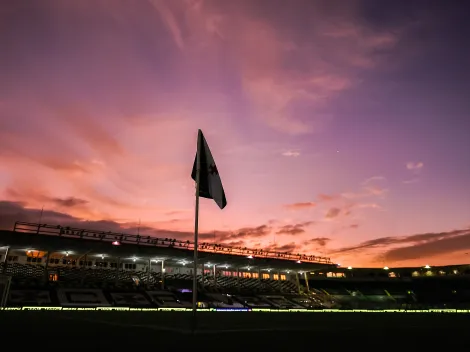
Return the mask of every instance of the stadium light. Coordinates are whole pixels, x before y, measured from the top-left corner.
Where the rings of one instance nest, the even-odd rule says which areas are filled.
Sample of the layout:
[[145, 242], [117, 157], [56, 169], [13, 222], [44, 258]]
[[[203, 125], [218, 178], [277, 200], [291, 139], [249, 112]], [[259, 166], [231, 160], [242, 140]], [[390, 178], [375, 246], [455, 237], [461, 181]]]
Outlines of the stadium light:
[[65, 256], [69, 256], [69, 252], [67, 250], [65, 254], [67, 255]]
[[382, 269], [387, 270], [388, 270], [390, 269], [386, 266]]
[[350, 266], [349, 265], [347, 269], [349, 270], [351, 270], [354, 269]]
[[301, 262], [299, 259], [296, 263], [300, 264]]
[[253, 257], [254, 256], [250, 255], [246, 257], [249, 259], [253, 259]]
[[335, 264], [339, 267], [342, 265], [339, 263]]
[[116, 240], [117, 241], [113, 241], [112, 244], [112, 245], [117, 246], [121, 245], [120, 244], [120, 242]]
[[426, 266], [423, 268], [427, 269], [431, 269], [432, 268], [428, 265], [424, 265]]

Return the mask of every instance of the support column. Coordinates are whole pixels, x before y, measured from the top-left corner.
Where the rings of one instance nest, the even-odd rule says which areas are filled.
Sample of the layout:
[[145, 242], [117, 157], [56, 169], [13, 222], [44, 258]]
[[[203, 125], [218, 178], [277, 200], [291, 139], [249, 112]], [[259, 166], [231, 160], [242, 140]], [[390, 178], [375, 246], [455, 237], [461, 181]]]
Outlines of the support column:
[[116, 267], [115, 274], [115, 284], [116, 286], [119, 282], [119, 278], [120, 264], [120, 257], [117, 257]]
[[214, 263], [213, 268], [213, 274], [214, 288], [218, 287], [217, 286], [217, 281], [216, 270], [216, 266]]
[[278, 270], [278, 282], [279, 290], [281, 293], [282, 289], [281, 274], [280, 270], [279, 272]]
[[205, 266], [204, 261], [201, 265], [202, 270], [201, 275], [201, 284], [202, 288], [204, 288], [205, 272], [204, 274], [205, 268]]
[[49, 257], [51, 252], [47, 251], [46, 253], [47, 253], [45, 257], [44, 274], [44, 284], [47, 284], [49, 281], [48, 269], [49, 261]]
[[2, 274], [5, 274], [6, 272], [7, 267], [8, 263], [7, 259], [8, 257], [10, 247], [6, 247], [5, 256], [3, 262], [3, 270]]
[[298, 272], [295, 272], [296, 286], [297, 284], [298, 293], [300, 294], [302, 293], [301, 290], [299, 276]]
[[239, 267], [237, 267], [237, 290], [240, 291], [240, 274]]
[[258, 281], [261, 283], [262, 278], [261, 267], [258, 267]]
[[310, 292], [309, 287], [308, 278], [307, 271], [305, 271], [304, 274], [305, 281], [306, 287], [308, 293]]
[[147, 286], [148, 290], [150, 288], [151, 280], [151, 259], [149, 259], [148, 262], [147, 280]]
[[161, 290], [164, 290], [165, 288], [165, 273], [164, 260], [162, 260], [161, 263]]

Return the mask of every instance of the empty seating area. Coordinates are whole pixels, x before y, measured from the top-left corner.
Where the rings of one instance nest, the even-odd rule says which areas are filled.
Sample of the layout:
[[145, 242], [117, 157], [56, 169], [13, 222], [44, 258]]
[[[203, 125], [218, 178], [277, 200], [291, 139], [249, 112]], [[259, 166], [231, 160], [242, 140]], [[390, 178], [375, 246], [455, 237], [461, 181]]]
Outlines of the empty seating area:
[[[140, 288], [152, 289], [156, 288], [181, 289], [192, 289], [192, 276], [187, 274], [163, 274], [159, 272], [133, 271], [112, 269], [81, 267], [61, 266], [49, 267], [46, 274], [44, 266], [32, 264], [9, 263], [4, 271], [2, 263], [0, 263], [0, 272], [12, 277], [12, 287], [41, 287], [88, 288], [106, 289], [111, 288], [134, 290]], [[198, 286], [201, 291], [217, 293], [237, 293], [242, 292], [265, 293], [298, 293], [295, 283], [285, 280], [273, 280], [226, 276], [220, 276], [198, 275]]]
[[[299, 295], [297, 286], [293, 281], [216, 275], [198, 275], [198, 290], [201, 296], [216, 307], [238, 307], [238, 303], [248, 307], [262, 307], [266, 305], [278, 308], [300, 306], [311, 308], [367, 309], [436, 308], [457, 308], [470, 307], [470, 279], [462, 277], [423, 277], [400, 279], [356, 279], [320, 278], [310, 279], [308, 283], [308, 295]], [[13, 262], [6, 265], [0, 262], [0, 274], [12, 276], [11, 289], [16, 291], [15, 296], [20, 291], [42, 290], [43, 294], [67, 289], [80, 290], [99, 290], [105, 292], [110, 301], [114, 303], [111, 293], [120, 293], [120, 299], [126, 301], [129, 297], [151, 291], [165, 292], [171, 296], [165, 297], [165, 302], [190, 302], [192, 293], [192, 275], [176, 272], [169, 269], [167, 273], [155, 272], [126, 270], [113, 268], [66, 266], [56, 266], [45, 269], [43, 265]], [[137, 302], [147, 301], [152, 302], [151, 298], [138, 298]], [[307, 293], [307, 285], [300, 289]]]

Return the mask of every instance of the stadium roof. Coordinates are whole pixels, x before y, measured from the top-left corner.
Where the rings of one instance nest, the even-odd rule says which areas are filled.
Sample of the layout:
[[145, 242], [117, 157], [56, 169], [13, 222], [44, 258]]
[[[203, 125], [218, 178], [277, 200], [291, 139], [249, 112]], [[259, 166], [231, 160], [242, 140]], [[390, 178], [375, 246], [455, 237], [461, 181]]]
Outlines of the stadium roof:
[[[134, 235], [66, 227], [56, 225], [16, 222], [13, 231], [0, 231], [0, 246], [6, 246], [18, 250], [38, 250], [76, 254], [140, 260], [163, 260], [170, 265], [185, 265], [193, 262], [194, 242], [184, 241], [168, 238], [157, 238], [149, 236]], [[335, 267], [329, 258], [307, 255], [286, 253], [244, 248], [238, 248], [206, 243], [198, 243], [199, 261], [204, 264], [230, 267], [301, 271], [312, 271]]]

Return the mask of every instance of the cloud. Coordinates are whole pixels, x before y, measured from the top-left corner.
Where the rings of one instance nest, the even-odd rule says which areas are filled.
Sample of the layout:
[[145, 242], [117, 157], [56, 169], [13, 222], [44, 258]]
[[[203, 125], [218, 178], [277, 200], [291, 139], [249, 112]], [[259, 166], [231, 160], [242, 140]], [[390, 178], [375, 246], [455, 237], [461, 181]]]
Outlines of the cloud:
[[298, 151], [290, 150], [288, 151], [286, 151], [281, 154], [282, 156], [291, 157], [297, 157], [301, 155], [302, 154]]
[[285, 207], [291, 210], [300, 210], [312, 208], [316, 206], [316, 203], [314, 202], [300, 202], [298, 203], [288, 204], [283, 207]]
[[406, 164], [406, 168], [411, 171], [411, 172], [414, 176], [410, 179], [402, 181], [403, 184], [409, 184], [416, 183], [420, 181], [420, 179], [418, 176], [423, 168], [425, 163], [421, 162], [409, 162]]
[[318, 198], [318, 202], [326, 202], [333, 201], [341, 199], [341, 195], [336, 195], [320, 194], [316, 197]]
[[354, 246], [341, 248], [332, 252], [335, 254], [350, 252], [362, 252], [374, 249], [385, 249], [384, 253], [380, 255], [378, 259], [392, 261], [401, 261], [449, 253], [470, 248], [470, 229], [464, 229], [445, 232], [416, 234], [408, 236], [388, 237], [382, 237], [366, 241]]
[[407, 260], [438, 256], [438, 255], [449, 254], [459, 251], [470, 249], [470, 228], [464, 230], [452, 231], [445, 233], [432, 234], [428, 240], [416, 240], [409, 246], [391, 249], [386, 251], [383, 256], [384, 260], [393, 261], [403, 261]]
[[406, 164], [406, 168], [409, 170], [417, 171], [422, 169], [424, 167], [424, 163], [422, 162], [409, 162]]
[[363, 181], [362, 185], [367, 185], [371, 183], [374, 183], [378, 181], [386, 181], [386, 178], [383, 176], [373, 176]]
[[216, 233], [218, 242], [230, 242], [237, 241], [242, 239], [245, 240], [259, 238], [264, 237], [270, 234], [272, 230], [272, 227], [268, 225], [261, 225], [254, 227], [246, 227], [239, 229], [235, 231], [217, 231]]
[[308, 246], [314, 245], [318, 245], [322, 247], [326, 246], [328, 242], [332, 241], [331, 240], [330, 238], [322, 237], [318, 237], [316, 238], [312, 238], [304, 242], [303, 241], [303, 245]]
[[[58, 225], [102, 231], [110, 231], [118, 233], [140, 234], [146, 236], [151, 236], [161, 238], [172, 238], [182, 240], [192, 240], [194, 233], [191, 231], [183, 231], [169, 230], [163, 227], [154, 227], [159, 225], [163, 226], [169, 222], [146, 224], [140, 224], [136, 221], [120, 223], [110, 220], [104, 220], [88, 221], [63, 213], [45, 209], [42, 214], [41, 223], [47, 223], [53, 225]], [[267, 224], [253, 227], [245, 227], [232, 231], [221, 231], [201, 232], [199, 235], [201, 242], [207, 242], [211, 243], [214, 241], [219, 244], [241, 247], [252, 246], [255, 239], [261, 240], [272, 233], [273, 228]], [[17, 202], [0, 201], [0, 228], [11, 230], [15, 222], [19, 221], [37, 223], [41, 215], [41, 209], [27, 209], [23, 203]], [[292, 225], [286, 225], [278, 228], [277, 234], [290, 235], [298, 235], [305, 232], [305, 228], [314, 222], [310, 221]], [[258, 243], [258, 247], [286, 252], [294, 250], [294, 247], [301, 251], [301, 247], [295, 247], [293, 242], [276, 246]], [[325, 238], [315, 238], [308, 243], [312, 244], [315, 243], [323, 247], [329, 239]], [[172, 219], [178, 222], [179, 219]]]
[[330, 219], [337, 217], [341, 212], [341, 209], [334, 207], [335, 208], [330, 208], [325, 216], [325, 218]]
[[[136, 222], [130, 222], [120, 223], [110, 220], [102, 220], [90, 221], [75, 217], [68, 214], [45, 209], [42, 214], [41, 223], [55, 224], [65, 226], [103, 231], [110, 231], [120, 233], [137, 233], [162, 238], [173, 238], [183, 240], [191, 240], [195, 234], [191, 231], [178, 231], [152, 227], [145, 224], [140, 225]], [[12, 229], [16, 221], [37, 223], [40, 217], [41, 209], [30, 209], [26, 208], [24, 203], [18, 202], [0, 201], [0, 229]], [[248, 240], [256, 238], [261, 238], [271, 233], [272, 228], [267, 225], [252, 227], [246, 227], [233, 231], [227, 231], [201, 232], [198, 236], [203, 240], [213, 239], [215, 234], [218, 243], [233, 243], [237, 241]]]
[[410, 184], [419, 182], [419, 178], [413, 178], [411, 179], [402, 181], [403, 184]]
[[311, 221], [306, 221], [308, 222], [304, 222], [297, 224], [291, 225], [287, 225], [280, 227], [276, 234], [293, 235], [301, 234], [305, 232], [305, 227], [314, 223]]
[[297, 25], [298, 17], [286, 13], [280, 22], [277, 13], [262, 11], [263, 2], [222, 2], [212, 1], [196, 2], [152, 1], [177, 47], [185, 53], [209, 52], [218, 54], [222, 52], [230, 57], [240, 73], [242, 87], [256, 117], [275, 130], [294, 135], [315, 132], [329, 120], [322, 110], [330, 100], [360, 83], [358, 73], [363, 70], [371, 70], [377, 67], [387, 53], [391, 52], [399, 40], [402, 30], [398, 28], [385, 31], [371, 30], [368, 23], [361, 21], [357, 13], [362, 8], [360, 4], [345, 7], [325, 6], [316, 2], [307, 2], [302, 21], [316, 24], [303, 34], [290, 35], [292, 26]]
[[153, 5], [160, 15], [163, 22], [171, 34], [174, 41], [180, 50], [184, 50], [185, 44], [182, 34], [182, 30], [181, 30], [177, 20], [172, 11], [168, 5], [169, 3], [163, 0], [150, 0], [149, 2]]
[[89, 203], [88, 201], [83, 199], [72, 197], [68, 197], [66, 198], [51, 198], [51, 201], [61, 207], [70, 207], [81, 206], [85, 205]]

